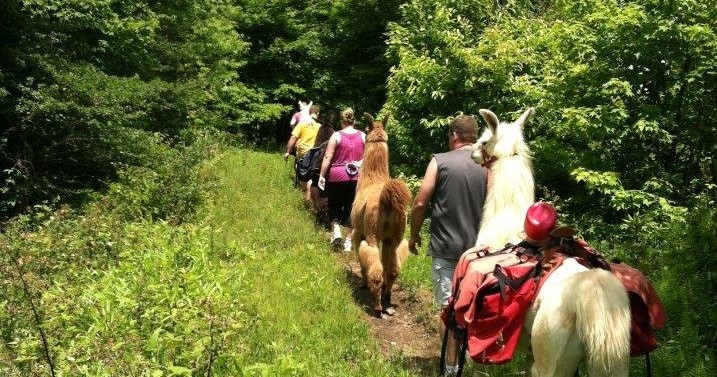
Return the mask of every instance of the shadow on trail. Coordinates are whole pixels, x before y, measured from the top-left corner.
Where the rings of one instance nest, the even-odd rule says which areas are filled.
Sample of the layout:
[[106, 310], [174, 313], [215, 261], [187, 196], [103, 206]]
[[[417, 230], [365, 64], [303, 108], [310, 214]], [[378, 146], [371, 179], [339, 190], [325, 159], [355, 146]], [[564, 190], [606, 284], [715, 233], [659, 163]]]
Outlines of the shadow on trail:
[[372, 315], [373, 311], [371, 307], [372, 299], [371, 293], [367, 287], [363, 286], [363, 280], [359, 272], [354, 271], [348, 261], [349, 257], [345, 257], [347, 258], [345, 274], [346, 274], [346, 280], [352, 289], [352, 296], [357, 305], [359, 305], [365, 313], [370, 316]]
[[405, 370], [410, 371], [416, 374], [424, 376], [438, 376], [439, 370], [438, 371], [439, 360], [438, 356], [427, 357], [421, 356], [405, 356], [401, 357], [400, 364]]
[[[353, 266], [354, 263], [348, 261], [351, 259], [348, 253], [343, 256], [345, 260], [345, 268], [346, 280], [352, 289], [352, 296], [357, 305], [361, 306], [362, 310], [371, 317], [374, 319], [372, 305], [373, 299], [372, 294], [368, 288], [363, 285], [363, 280], [361, 276], [360, 269], [357, 264]], [[392, 302], [390, 303], [383, 301], [384, 312], [389, 307], [397, 310], [402, 305], [397, 305], [397, 297], [392, 297]], [[400, 284], [394, 284], [394, 296], [396, 296], [396, 291], [400, 289]]]

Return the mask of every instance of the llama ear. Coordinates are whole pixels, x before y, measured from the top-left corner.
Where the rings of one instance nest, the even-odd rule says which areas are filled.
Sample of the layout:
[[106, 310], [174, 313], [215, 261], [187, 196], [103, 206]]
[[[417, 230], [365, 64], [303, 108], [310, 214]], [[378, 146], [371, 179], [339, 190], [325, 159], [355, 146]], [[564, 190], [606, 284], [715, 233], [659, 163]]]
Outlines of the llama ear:
[[485, 109], [480, 109], [479, 112], [493, 132], [495, 132], [495, 131], [498, 126], [499, 122], [498, 118], [492, 111]]
[[368, 121], [369, 125], [369, 127], [373, 127], [372, 126], [375, 120], [374, 119], [372, 115], [368, 113], [364, 113], [364, 118]]
[[313, 101], [310, 101], [307, 105], [307, 107], [311, 107], [313, 105]]
[[387, 124], [389, 120], [391, 114], [387, 112], [383, 119], [382, 123], [385, 129], [387, 126]]
[[518, 124], [520, 128], [523, 128], [526, 122], [533, 116], [534, 112], [534, 108], [530, 107], [524, 112], [516, 122], [516, 124]]

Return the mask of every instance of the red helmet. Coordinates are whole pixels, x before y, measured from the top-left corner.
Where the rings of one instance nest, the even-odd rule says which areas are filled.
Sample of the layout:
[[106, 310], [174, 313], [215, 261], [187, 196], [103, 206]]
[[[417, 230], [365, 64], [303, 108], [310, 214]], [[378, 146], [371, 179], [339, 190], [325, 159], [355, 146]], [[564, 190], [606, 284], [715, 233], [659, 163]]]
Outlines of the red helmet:
[[528, 207], [524, 223], [524, 230], [528, 238], [537, 241], [542, 241], [548, 238], [551, 232], [555, 227], [557, 219], [557, 213], [554, 207], [550, 204], [544, 201], [540, 201]]

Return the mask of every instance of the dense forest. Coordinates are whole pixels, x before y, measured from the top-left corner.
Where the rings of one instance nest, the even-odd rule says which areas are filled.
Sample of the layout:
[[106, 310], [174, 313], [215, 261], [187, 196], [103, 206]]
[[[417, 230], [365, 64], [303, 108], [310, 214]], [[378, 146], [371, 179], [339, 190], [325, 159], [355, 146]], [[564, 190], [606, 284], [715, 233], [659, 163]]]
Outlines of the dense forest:
[[[43, 313], [31, 303], [53, 299], [40, 294], [58, 281], [69, 285], [122, 262], [116, 239], [133, 235], [127, 224], [147, 222], [173, 228], [198, 217], [199, 204], [209, 200], [216, 183], [204, 167], [229, 147], [276, 151], [288, 138], [288, 121], [300, 98], [320, 104], [324, 118], [350, 105], [358, 112], [390, 114], [392, 172], [416, 184], [432, 153], [445, 151], [445, 127], [455, 115], [488, 108], [506, 120], [533, 106], [537, 113], [525, 130], [533, 155], [538, 197], [554, 202], [562, 219], [610, 258], [619, 258], [641, 269], [655, 284], [668, 311], [670, 325], [662, 334], [664, 375], [709, 376], [716, 372], [717, 320], [717, 180], [717, 7], [712, 1], [620, 0], [383, 0], [209, 0], [142, 1], [106, 0], [0, 0], [0, 305], [0, 372], [18, 376], [43, 373], [48, 350], [86, 341], [79, 338], [49, 347], [36, 330]], [[107, 369], [80, 369], [66, 373], [108, 375], [129, 371], [107, 361]], [[61, 328], [67, 319], [58, 314], [52, 327]]]

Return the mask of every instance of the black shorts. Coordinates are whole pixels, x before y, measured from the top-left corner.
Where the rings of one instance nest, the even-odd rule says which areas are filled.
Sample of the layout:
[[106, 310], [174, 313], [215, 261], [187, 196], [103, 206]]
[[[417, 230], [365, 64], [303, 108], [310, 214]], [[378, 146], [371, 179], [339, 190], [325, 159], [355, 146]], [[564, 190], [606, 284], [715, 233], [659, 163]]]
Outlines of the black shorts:
[[331, 221], [335, 221], [347, 227], [351, 227], [350, 216], [352, 206], [355, 196], [357, 181], [347, 181], [345, 182], [327, 182], [326, 192], [327, 190], [329, 213]]

